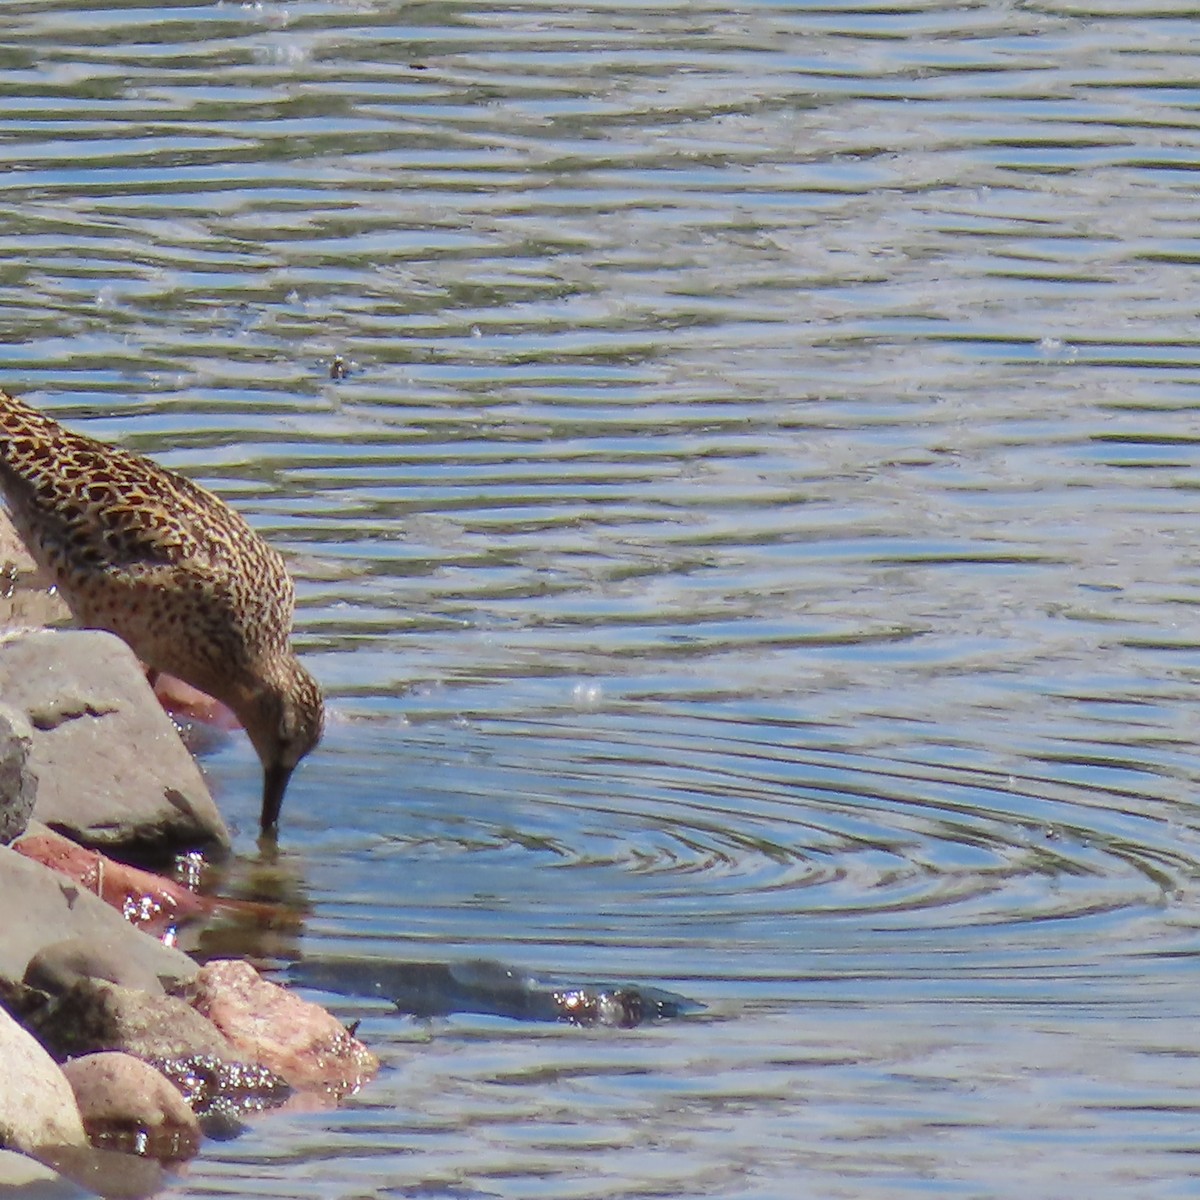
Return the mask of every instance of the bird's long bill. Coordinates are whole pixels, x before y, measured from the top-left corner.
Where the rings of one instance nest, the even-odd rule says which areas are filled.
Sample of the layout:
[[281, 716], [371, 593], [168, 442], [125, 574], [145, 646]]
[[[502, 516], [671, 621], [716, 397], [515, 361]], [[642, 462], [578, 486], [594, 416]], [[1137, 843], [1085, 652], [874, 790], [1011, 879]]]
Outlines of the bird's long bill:
[[264, 780], [261, 819], [261, 836], [273, 839], [277, 833], [279, 816], [284, 796], [293, 768], [280, 763], [274, 763], [264, 767]]

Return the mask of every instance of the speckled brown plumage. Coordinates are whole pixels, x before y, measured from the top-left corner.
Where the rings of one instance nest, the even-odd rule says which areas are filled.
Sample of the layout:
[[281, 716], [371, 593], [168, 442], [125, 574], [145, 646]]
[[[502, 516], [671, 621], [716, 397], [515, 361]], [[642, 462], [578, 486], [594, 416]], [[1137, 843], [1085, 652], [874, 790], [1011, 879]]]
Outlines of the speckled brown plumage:
[[324, 722], [321, 689], [295, 658], [290, 642], [295, 589], [281, 556], [264, 542], [238, 514], [210, 492], [140, 456], [69, 431], [45, 415], [0, 390], [0, 481], [17, 529], [39, 565], [50, 574], [80, 624], [117, 633], [151, 667], [176, 676], [228, 705], [242, 722], [262, 762], [264, 773], [262, 829], [273, 834], [286, 785], [296, 764], [319, 740]]

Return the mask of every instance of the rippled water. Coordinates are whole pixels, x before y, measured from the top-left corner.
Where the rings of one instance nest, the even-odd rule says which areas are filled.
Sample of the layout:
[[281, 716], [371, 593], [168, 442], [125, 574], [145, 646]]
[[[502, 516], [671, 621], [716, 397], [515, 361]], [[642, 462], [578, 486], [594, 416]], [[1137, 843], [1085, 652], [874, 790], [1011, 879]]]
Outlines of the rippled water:
[[[1194, 704], [1200, 664], [1200, 440], [1197, 24], [1191, 6], [1042, 3], [447, 4], [362, 0], [100, 6], [23, 0], [6, 5], [0, 83], [3, 381], [78, 427], [157, 456], [219, 490], [288, 551], [300, 584], [300, 646], [333, 698], [329, 738], [292, 785], [275, 885], [301, 898], [306, 920], [276, 954], [454, 962], [483, 954], [538, 971], [667, 986], [707, 1005], [703, 1017], [620, 1033], [459, 1016], [422, 1024], [375, 1004], [326, 996], [384, 1057], [382, 1077], [341, 1111], [274, 1117], [231, 1144], [208, 1144], [172, 1196], [791, 1197], [1196, 1195], [1199, 1190], [1200, 762]], [[258, 766], [240, 741], [206, 760], [253, 874]]]

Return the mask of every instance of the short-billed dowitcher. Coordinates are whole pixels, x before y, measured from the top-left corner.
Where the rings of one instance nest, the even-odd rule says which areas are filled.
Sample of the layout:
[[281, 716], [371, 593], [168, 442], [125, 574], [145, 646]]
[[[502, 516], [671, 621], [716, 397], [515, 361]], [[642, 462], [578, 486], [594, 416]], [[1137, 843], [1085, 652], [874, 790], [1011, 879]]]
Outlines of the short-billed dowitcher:
[[295, 766], [321, 739], [324, 711], [321, 691], [290, 648], [295, 588], [282, 558], [231, 508], [204, 488], [136, 454], [69, 431], [45, 415], [0, 390], [0, 482], [17, 529], [38, 564], [49, 574], [80, 624], [120, 635], [149, 667], [176, 676], [229, 706], [240, 719], [265, 771], [260, 824], [264, 835], [274, 835], [285, 790]]

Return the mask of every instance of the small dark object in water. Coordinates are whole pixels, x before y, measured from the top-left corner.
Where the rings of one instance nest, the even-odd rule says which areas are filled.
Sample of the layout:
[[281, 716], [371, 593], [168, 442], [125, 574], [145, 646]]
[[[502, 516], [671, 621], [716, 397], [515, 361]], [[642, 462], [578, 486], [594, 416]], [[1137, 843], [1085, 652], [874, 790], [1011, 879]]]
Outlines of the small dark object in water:
[[456, 963], [393, 962], [343, 959], [296, 963], [290, 972], [294, 982], [340, 994], [378, 997], [389, 1000], [401, 1011], [422, 1017], [441, 1016], [456, 1012], [472, 1012], [532, 1021], [567, 1021], [578, 1025], [629, 1028], [651, 1021], [679, 1018], [701, 1010], [704, 1006], [681, 995], [650, 986], [590, 982], [570, 983], [537, 977], [495, 961], [478, 960]]
[[350, 373], [349, 366], [342, 356], [336, 355], [332, 361], [329, 374], [331, 380], [337, 381], [345, 379]]

